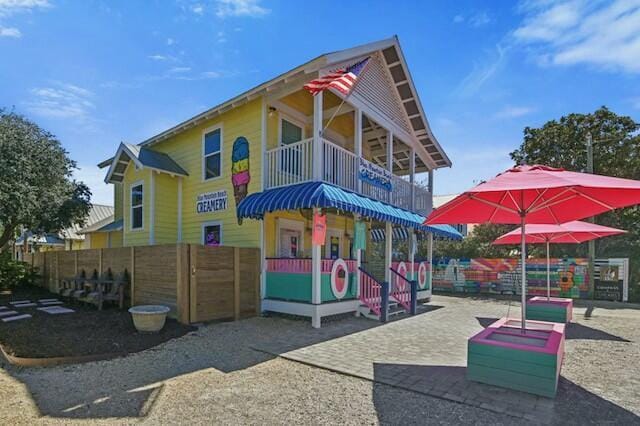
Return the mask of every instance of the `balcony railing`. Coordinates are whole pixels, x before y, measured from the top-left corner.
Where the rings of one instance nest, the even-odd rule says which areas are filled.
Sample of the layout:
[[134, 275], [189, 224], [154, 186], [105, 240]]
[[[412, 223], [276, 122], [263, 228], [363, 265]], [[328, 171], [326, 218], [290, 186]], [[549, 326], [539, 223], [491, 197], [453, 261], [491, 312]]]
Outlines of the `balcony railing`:
[[[326, 182], [380, 201], [425, 215], [431, 211], [431, 197], [428, 191], [420, 185], [413, 184], [401, 177], [390, 173], [382, 168], [327, 140], [322, 139], [322, 181]], [[298, 142], [281, 146], [267, 151], [265, 164], [266, 170], [266, 181], [265, 185], [267, 189], [293, 185], [314, 180], [313, 166], [317, 159], [313, 159], [313, 137]]]

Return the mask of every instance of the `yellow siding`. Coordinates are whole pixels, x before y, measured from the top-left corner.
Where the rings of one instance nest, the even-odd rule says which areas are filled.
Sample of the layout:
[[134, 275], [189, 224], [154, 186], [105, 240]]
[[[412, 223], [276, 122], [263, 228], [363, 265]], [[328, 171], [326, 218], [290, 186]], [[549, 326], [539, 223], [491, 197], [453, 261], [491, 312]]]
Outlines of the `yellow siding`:
[[110, 233], [111, 237], [111, 247], [114, 248], [118, 247], [122, 247], [122, 231], [115, 231]]
[[[231, 178], [231, 162], [232, 146], [237, 137], [244, 136], [250, 143], [250, 169], [251, 179], [247, 193], [259, 192], [261, 188], [262, 158], [261, 145], [261, 125], [262, 101], [259, 99], [227, 112], [222, 115], [183, 132], [153, 146], [154, 150], [167, 153], [190, 175], [183, 180], [182, 212], [183, 226], [183, 242], [202, 243], [202, 223], [212, 221], [222, 221], [222, 244], [227, 245], [254, 247], [260, 247], [259, 221], [245, 220], [242, 226], [238, 225], [236, 217], [236, 206]], [[222, 177], [204, 182], [202, 174], [203, 154], [203, 136], [204, 130], [222, 124]], [[226, 189], [228, 200], [227, 210], [200, 214], [196, 212], [197, 195]], [[128, 232], [125, 237], [126, 246], [132, 244]], [[156, 232], [156, 241], [161, 234]], [[126, 182], [130, 181], [127, 175]]]
[[[150, 198], [151, 193], [150, 180], [150, 169], [136, 170], [133, 164], [130, 163], [125, 173], [123, 188], [125, 192], [123, 199], [124, 225], [124, 246], [141, 245], [149, 245], [150, 212]], [[130, 212], [131, 198], [131, 185], [139, 181], [143, 181], [143, 228], [140, 230], [131, 230]]]
[[123, 185], [120, 183], [114, 183], [114, 221], [120, 220], [123, 216]]
[[178, 211], [177, 183], [178, 177], [172, 177], [166, 174], [156, 173], [154, 175], [155, 180], [154, 185], [156, 190], [155, 195], [155, 206], [154, 210], [155, 216], [155, 244], [167, 244], [177, 242], [177, 209]]
[[95, 249], [100, 248], [107, 248], [108, 244], [107, 233], [94, 232], [86, 235], [89, 237], [89, 243], [87, 248], [85, 245], [85, 248]]

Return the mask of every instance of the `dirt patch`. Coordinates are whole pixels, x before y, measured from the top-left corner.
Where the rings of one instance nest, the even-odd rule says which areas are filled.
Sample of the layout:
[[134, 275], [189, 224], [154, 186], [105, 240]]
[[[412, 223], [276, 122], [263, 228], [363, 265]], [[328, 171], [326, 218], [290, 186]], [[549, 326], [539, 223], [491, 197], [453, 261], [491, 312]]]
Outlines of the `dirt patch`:
[[[101, 311], [90, 305], [65, 301], [64, 306], [75, 310], [74, 313], [52, 315], [38, 310], [34, 307], [18, 308], [13, 310], [32, 315], [32, 318], [6, 323], [0, 321], [0, 343], [7, 354], [19, 357], [32, 358], [44, 358], [95, 355], [112, 353], [124, 354], [142, 351], [174, 338], [182, 336], [195, 328], [183, 325], [172, 319], [168, 319], [164, 328], [158, 334], [143, 334], [136, 331], [129, 312], [112, 307]], [[58, 296], [40, 288], [34, 288], [20, 288], [0, 294], [0, 305], [10, 307], [9, 302], [20, 300], [35, 300], [49, 298], [57, 298]]]

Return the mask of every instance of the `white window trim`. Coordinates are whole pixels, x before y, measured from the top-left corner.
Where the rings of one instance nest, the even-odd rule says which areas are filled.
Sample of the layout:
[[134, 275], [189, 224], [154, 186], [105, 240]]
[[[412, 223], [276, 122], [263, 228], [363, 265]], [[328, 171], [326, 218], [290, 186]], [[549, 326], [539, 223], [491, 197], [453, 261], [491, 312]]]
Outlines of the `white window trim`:
[[278, 141], [278, 146], [283, 146], [282, 137], [282, 121], [285, 120], [296, 126], [301, 128], [301, 140], [306, 139], [305, 123], [295, 119], [288, 115], [280, 112], [278, 115], [278, 136], [277, 134]]
[[344, 235], [344, 231], [339, 228], [331, 228], [327, 227], [326, 235], [325, 248], [325, 258], [330, 260], [330, 240], [332, 236], [337, 236], [339, 239], [339, 258], [343, 258], [344, 240], [345, 240]]
[[[208, 128], [207, 128], [202, 131], [201, 142], [201, 182], [209, 182], [214, 181], [223, 177], [224, 173], [223, 169], [224, 159], [224, 135], [223, 124], [221, 123]], [[216, 131], [216, 130], [220, 129], [220, 175], [216, 177], [206, 178], [205, 155], [205, 138], [206, 134]]]
[[205, 241], [204, 236], [205, 238], [205, 228], [209, 226], [219, 226], [220, 228], [220, 246], [224, 245], [223, 234], [223, 226], [222, 221], [218, 220], [214, 221], [210, 221], [204, 222], [201, 225], [201, 237], [200, 241], [204, 246]]
[[[146, 222], [144, 217], [145, 213], [144, 204], [146, 190], [145, 192], [145, 184], [144, 180], [139, 180], [134, 182], [129, 185], [129, 231], [133, 232], [137, 232], [144, 231], [145, 227], [145, 222]], [[142, 186], [142, 190], [143, 194], [141, 207], [142, 209], [142, 226], [138, 228], [133, 228], [133, 202], [132, 197], [133, 199], [132, 189], [137, 186]]]
[[301, 236], [300, 240], [299, 251], [304, 253], [305, 244], [304, 246], [305, 225], [304, 221], [290, 219], [278, 218], [276, 220], [276, 257], [281, 257], [279, 256], [281, 249], [280, 244], [281, 236], [280, 236], [282, 228], [289, 229], [296, 231], [299, 231]]

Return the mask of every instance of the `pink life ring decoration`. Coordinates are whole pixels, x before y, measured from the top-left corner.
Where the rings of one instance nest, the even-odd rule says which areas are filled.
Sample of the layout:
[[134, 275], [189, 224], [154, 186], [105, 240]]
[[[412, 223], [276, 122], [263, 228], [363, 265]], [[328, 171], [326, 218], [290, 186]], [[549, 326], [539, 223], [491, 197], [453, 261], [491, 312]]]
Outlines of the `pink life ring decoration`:
[[426, 264], [425, 262], [421, 262], [419, 263], [418, 272], [418, 282], [419, 288], [423, 289], [426, 287], [427, 281], [427, 269]]
[[400, 291], [404, 291], [406, 283], [405, 279], [401, 278], [403, 277], [407, 278], [407, 268], [406, 263], [402, 261], [398, 263], [396, 271], [398, 273], [395, 278], [396, 278], [396, 286]]
[[348, 287], [348, 270], [346, 262], [343, 259], [339, 258], [333, 262], [331, 273], [331, 290], [335, 297], [339, 300], [345, 297], [347, 293]]

